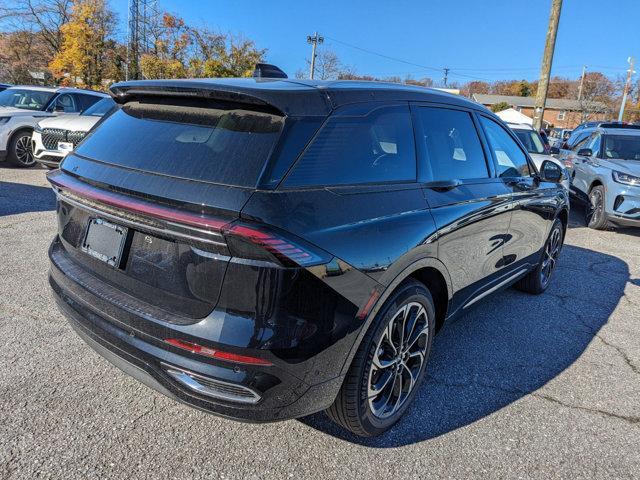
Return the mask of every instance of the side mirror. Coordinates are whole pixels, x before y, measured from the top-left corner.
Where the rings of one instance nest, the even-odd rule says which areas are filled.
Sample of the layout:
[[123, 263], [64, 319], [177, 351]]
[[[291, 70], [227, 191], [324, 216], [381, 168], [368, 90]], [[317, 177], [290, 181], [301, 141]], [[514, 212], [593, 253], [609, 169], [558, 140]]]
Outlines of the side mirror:
[[580, 149], [577, 153], [578, 156], [591, 157], [593, 154], [592, 150], [588, 148], [582, 148], [584, 149]]
[[556, 183], [560, 183], [563, 179], [563, 171], [561, 167], [553, 161], [549, 160], [544, 160], [541, 166], [540, 173], [540, 177], [542, 181]]
[[550, 147], [549, 152], [552, 155], [558, 154], [560, 153], [560, 149], [558, 147], [554, 146], [555, 147]]

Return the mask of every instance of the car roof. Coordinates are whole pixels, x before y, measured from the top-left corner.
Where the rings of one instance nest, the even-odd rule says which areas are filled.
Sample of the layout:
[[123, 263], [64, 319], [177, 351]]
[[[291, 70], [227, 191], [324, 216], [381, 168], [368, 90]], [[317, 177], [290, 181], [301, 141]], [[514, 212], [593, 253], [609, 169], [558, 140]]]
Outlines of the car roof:
[[524, 130], [534, 131], [533, 127], [531, 125], [522, 123], [523, 124], [519, 124], [507, 122], [507, 126], [512, 129], [517, 130], [517, 129]]
[[54, 93], [80, 93], [98, 96], [103, 97], [109, 97], [109, 95], [103, 92], [96, 91], [87, 89], [83, 89], [71, 87], [50, 87], [31, 85], [14, 85], [7, 88], [7, 90], [20, 89], [27, 89], [36, 91], [40, 91]]
[[26, 89], [36, 91], [55, 93], [58, 90], [54, 87], [48, 87], [29, 85], [14, 85], [10, 87], [6, 90], [18, 90], [16, 89], [22, 90]]
[[593, 131], [599, 131], [606, 135], [625, 136], [640, 136], [640, 128], [598, 128]]
[[288, 115], [326, 115], [336, 108], [351, 103], [370, 101], [420, 101], [462, 106], [487, 112], [486, 108], [472, 101], [459, 96], [434, 89], [393, 83], [347, 80], [322, 81], [318, 80], [246, 78], [147, 80], [123, 82], [112, 85], [110, 90], [117, 102], [123, 103], [137, 96], [146, 95], [197, 96], [202, 97], [269, 105]]

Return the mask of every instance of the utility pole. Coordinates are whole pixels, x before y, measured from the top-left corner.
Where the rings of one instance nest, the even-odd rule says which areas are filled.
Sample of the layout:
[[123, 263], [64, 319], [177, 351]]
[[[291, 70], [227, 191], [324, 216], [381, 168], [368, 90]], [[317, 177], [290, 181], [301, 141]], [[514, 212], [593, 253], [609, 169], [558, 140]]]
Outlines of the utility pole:
[[562, 4], [562, 0], [552, 0], [551, 10], [549, 20], [549, 24], [546, 39], [545, 48], [543, 56], [537, 94], [536, 97], [533, 124], [534, 129], [539, 130], [542, 128], [543, 118], [547, 95], [552, 64], [558, 27]]
[[580, 101], [582, 97], [585, 74], [587, 66], [585, 64], [582, 69], [582, 73], [580, 82], [579, 87], [578, 95], [577, 100]]
[[307, 36], [307, 43], [312, 45], [312, 51], [310, 67], [310, 79], [314, 79], [315, 68], [316, 50], [317, 45], [323, 43], [324, 39], [323, 37], [319, 36], [317, 30], [313, 36]]
[[447, 87], [448, 79], [448, 74], [450, 70], [450, 68], [443, 68], [444, 73], [444, 77], [443, 82], [444, 80], [444, 85], [445, 89]]
[[618, 119], [619, 122], [622, 122], [627, 98], [629, 90], [631, 83], [632, 75], [636, 72], [633, 70], [634, 66], [634, 58], [629, 56], [627, 60], [630, 66], [627, 72], [627, 77], [624, 88], [621, 106], [620, 109]]

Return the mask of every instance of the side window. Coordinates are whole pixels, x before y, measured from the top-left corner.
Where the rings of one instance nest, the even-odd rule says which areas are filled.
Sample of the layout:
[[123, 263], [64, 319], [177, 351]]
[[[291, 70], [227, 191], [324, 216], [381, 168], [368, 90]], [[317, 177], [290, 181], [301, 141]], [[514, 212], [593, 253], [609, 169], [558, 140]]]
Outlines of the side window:
[[587, 147], [587, 143], [589, 142], [590, 136], [587, 134], [578, 141], [571, 149], [572, 151], [577, 152], [581, 149]]
[[572, 134], [566, 143], [567, 143], [568, 149], [569, 149], [573, 150], [576, 145], [580, 142], [584, 140], [590, 136], [589, 132], [578, 132], [575, 136]]
[[287, 187], [359, 184], [416, 181], [416, 158], [412, 125], [408, 106], [385, 106], [376, 108], [365, 115], [355, 113], [335, 114], [330, 117], [312, 142], [303, 153], [283, 184]]
[[95, 95], [81, 94], [76, 94], [74, 95], [77, 107], [79, 112], [83, 112], [94, 104], [103, 98]]
[[55, 101], [54, 110], [59, 112], [61, 111], [65, 113], [78, 113], [79, 111], [76, 104], [75, 100], [71, 94], [60, 94]]
[[485, 157], [480, 140], [471, 116], [468, 112], [443, 108], [420, 107], [416, 109], [418, 147], [425, 158], [430, 181], [438, 181], [458, 179], [462, 180], [467, 179], [488, 178], [489, 174]]
[[599, 134], [594, 134], [593, 138], [592, 138], [587, 146], [587, 148], [591, 149], [594, 157], [599, 157], [600, 150], [601, 144], [601, 135]]
[[518, 145], [502, 126], [484, 116], [480, 116], [481, 122], [485, 131], [490, 147], [494, 153], [496, 160], [498, 177], [526, 177], [531, 175], [530, 168], [525, 154]]

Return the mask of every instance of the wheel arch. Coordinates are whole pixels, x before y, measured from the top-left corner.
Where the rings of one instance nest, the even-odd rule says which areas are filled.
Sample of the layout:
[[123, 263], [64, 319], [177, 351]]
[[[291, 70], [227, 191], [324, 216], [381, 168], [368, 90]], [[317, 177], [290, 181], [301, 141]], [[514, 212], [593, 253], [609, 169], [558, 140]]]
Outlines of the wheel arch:
[[429, 290], [432, 295], [436, 309], [436, 331], [443, 325], [447, 315], [449, 305], [452, 295], [452, 289], [450, 276], [444, 264], [436, 258], [426, 257], [417, 260], [400, 272], [384, 289], [368, 313], [346, 359], [341, 372], [346, 374], [365, 335], [372, 325], [374, 319], [387, 300], [405, 280], [411, 278], [424, 284]]

